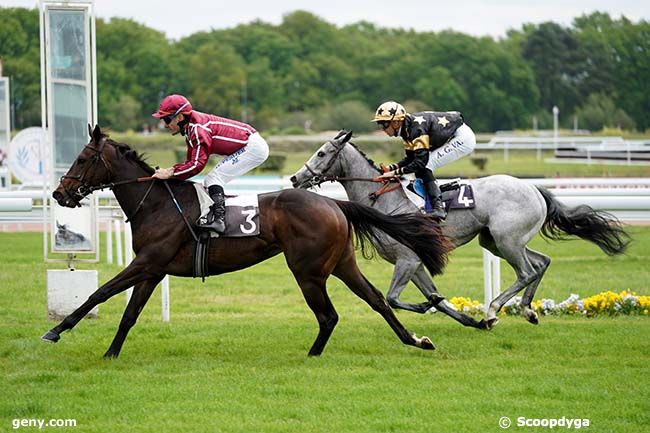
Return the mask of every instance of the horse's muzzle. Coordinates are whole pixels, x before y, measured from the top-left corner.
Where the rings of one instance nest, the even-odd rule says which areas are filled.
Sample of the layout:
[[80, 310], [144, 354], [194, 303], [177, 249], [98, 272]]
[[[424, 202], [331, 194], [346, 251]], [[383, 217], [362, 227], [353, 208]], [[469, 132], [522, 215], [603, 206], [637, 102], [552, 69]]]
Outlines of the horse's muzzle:
[[82, 205], [78, 201], [71, 197], [67, 192], [63, 191], [63, 193], [58, 187], [52, 194], [53, 199], [61, 206], [72, 208], [79, 207]]
[[292, 187], [295, 188], [302, 189], [306, 189], [311, 187], [315, 184], [311, 180], [303, 181], [299, 181], [296, 176], [296, 175], [290, 177], [290, 182], [292, 183]]

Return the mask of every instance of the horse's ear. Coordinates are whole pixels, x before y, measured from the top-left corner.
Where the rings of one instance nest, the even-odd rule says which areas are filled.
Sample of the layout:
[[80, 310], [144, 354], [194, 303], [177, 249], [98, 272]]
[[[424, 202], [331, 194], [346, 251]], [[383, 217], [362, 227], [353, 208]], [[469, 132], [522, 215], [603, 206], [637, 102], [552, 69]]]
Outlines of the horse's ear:
[[95, 143], [99, 143], [102, 137], [102, 133], [100, 128], [99, 125], [95, 125], [95, 127], [91, 135]]
[[90, 138], [92, 139], [93, 137], [92, 131], [92, 127], [91, 124], [89, 124], [87, 125], [88, 129], [88, 133]]
[[341, 130], [336, 136], [334, 139], [337, 140], [341, 143], [345, 143], [349, 141], [352, 135], [352, 131]]

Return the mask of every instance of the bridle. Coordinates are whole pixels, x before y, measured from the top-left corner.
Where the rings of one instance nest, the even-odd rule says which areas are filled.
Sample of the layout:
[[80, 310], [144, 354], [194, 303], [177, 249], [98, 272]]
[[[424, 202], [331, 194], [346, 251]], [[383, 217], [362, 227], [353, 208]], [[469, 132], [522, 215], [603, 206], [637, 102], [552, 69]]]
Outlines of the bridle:
[[333, 181], [342, 179], [337, 176], [328, 176], [324, 174], [329, 171], [337, 160], [340, 153], [343, 149], [345, 147], [345, 143], [339, 146], [335, 144], [330, 140], [328, 143], [332, 145], [336, 150], [325, 168], [321, 170], [321, 174], [317, 172], [309, 166], [308, 161], [303, 165], [312, 176], [308, 183], [310, 187], [319, 186], [323, 183], [329, 181]]
[[[103, 156], [103, 152], [106, 142], [106, 137], [102, 137], [98, 143], [97, 148], [93, 147], [89, 144], [86, 144], [85, 147], [95, 152], [94, 156], [86, 166], [81, 174], [73, 176], [67, 175], [63, 175], [60, 179], [60, 183], [64, 190], [77, 206], [81, 206], [80, 201], [88, 195], [95, 191], [109, 187], [114, 184], [108, 183], [95, 186], [89, 185], [86, 180], [86, 177], [93, 168], [101, 162], [108, 173], [108, 180], [110, 181], [112, 174], [110, 165]], [[68, 189], [63, 182], [64, 179], [71, 179], [80, 183], [80, 184], [76, 191]]]
[[[321, 173], [316, 172], [307, 162], [303, 165], [312, 176], [309, 180], [304, 183], [311, 187], [320, 186], [321, 184], [326, 182], [347, 181], [356, 181], [379, 182], [384, 183], [376, 192], [370, 193], [368, 197], [374, 205], [379, 196], [392, 191], [400, 187], [400, 183], [397, 178], [393, 179], [362, 178], [356, 177], [343, 177], [323, 174], [329, 171], [337, 160], [340, 153], [344, 148], [346, 143], [341, 144], [340, 146], [335, 144], [331, 141], [328, 142], [337, 149], [325, 168], [321, 170]], [[391, 182], [395, 182], [395, 185], [390, 185]]]

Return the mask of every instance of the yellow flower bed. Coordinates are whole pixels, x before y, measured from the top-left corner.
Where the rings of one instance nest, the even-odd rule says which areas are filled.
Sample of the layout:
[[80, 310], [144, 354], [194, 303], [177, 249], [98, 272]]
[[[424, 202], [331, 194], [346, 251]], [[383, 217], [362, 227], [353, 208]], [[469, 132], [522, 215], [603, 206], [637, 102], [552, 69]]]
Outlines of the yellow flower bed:
[[483, 306], [480, 302], [464, 297], [452, 297], [449, 301], [457, 310], [465, 313], [472, 314], [481, 314], [483, 311]]
[[[633, 291], [625, 290], [618, 293], [607, 291], [582, 299], [577, 295], [573, 294], [564, 301], [557, 303], [551, 299], [534, 300], [531, 304], [531, 308], [542, 315], [584, 315], [588, 317], [593, 317], [599, 315], [650, 315], [650, 296], [644, 295], [637, 296]], [[449, 301], [457, 310], [470, 314], [479, 315], [483, 313], [483, 305], [479, 302], [466, 297], [453, 297]], [[516, 297], [502, 308], [501, 314], [512, 315], [518, 315], [522, 313], [521, 297]]]

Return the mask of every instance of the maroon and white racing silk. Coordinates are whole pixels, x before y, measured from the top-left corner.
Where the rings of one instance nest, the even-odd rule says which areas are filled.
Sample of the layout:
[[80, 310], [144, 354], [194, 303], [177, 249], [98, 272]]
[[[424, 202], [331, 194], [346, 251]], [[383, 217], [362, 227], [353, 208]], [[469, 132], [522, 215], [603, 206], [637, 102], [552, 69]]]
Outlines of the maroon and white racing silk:
[[244, 123], [210, 114], [199, 112], [195, 110], [191, 114], [190, 119], [184, 130], [187, 148], [187, 158], [186, 162], [174, 165], [174, 177], [180, 179], [187, 179], [201, 172], [212, 154], [225, 155], [231, 155], [247, 145], [250, 136], [257, 132], [252, 126]]

